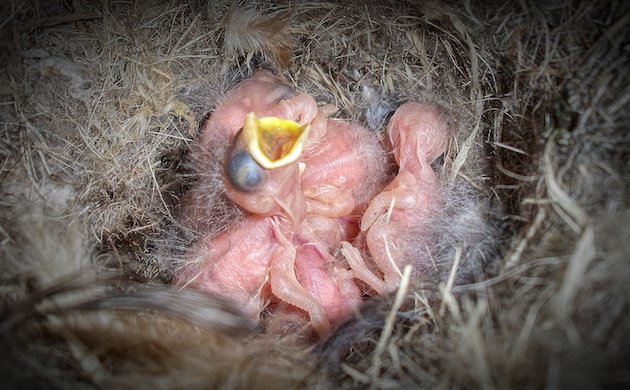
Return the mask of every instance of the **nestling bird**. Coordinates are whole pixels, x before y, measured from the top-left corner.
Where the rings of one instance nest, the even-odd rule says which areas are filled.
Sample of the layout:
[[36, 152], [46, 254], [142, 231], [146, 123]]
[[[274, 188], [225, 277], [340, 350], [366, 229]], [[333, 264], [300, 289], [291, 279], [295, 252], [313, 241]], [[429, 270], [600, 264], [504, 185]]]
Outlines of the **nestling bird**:
[[[219, 295], [232, 301], [253, 319], [258, 320], [265, 309], [298, 313], [309, 320], [314, 330], [321, 334], [357, 309], [365, 292], [385, 294], [395, 288], [398, 281], [384, 254], [393, 243], [378, 238], [385, 232], [393, 236], [414, 221], [411, 214], [422, 214], [423, 206], [434, 196], [437, 180], [429, 163], [443, 152], [446, 144], [446, 129], [435, 109], [427, 105], [405, 104], [395, 113], [387, 129], [394, 156], [400, 170], [396, 178], [392, 177], [386, 150], [379, 141], [377, 134], [357, 125], [327, 118], [335, 109], [329, 105], [320, 108], [310, 95], [298, 93], [268, 72], [259, 70], [232, 90], [224, 101], [210, 116], [193, 151], [193, 159], [200, 162], [211, 155], [223, 161], [223, 185], [226, 196], [245, 213], [245, 217], [218, 234], [195, 222], [194, 228], [209, 232], [198, 239], [188, 253], [188, 261], [179, 274], [179, 283]], [[183, 209], [187, 219], [195, 221], [197, 213], [203, 213], [203, 206], [193, 197]], [[368, 242], [360, 251], [350, 243]], [[346, 258], [333, 255], [340, 250]]]
[[[446, 151], [448, 137], [448, 130], [445, 121], [435, 107], [426, 104], [406, 103], [397, 109], [390, 121], [387, 128], [388, 139], [393, 151], [395, 160], [399, 168], [397, 176], [370, 203], [361, 220], [360, 228], [365, 242], [363, 248], [365, 255], [361, 255], [359, 249], [347, 242], [342, 243], [342, 252], [348, 261], [357, 278], [363, 281], [381, 295], [393, 292], [398, 286], [401, 274], [400, 269], [402, 265], [431, 261], [427, 259], [415, 258], [419, 255], [413, 247], [423, 242], [420, 231], [413, 231], [414, 237], [407, 236], [431, 210], [438, 199], [438, 179], [430, 164]], [[367, 255], [382, 278], [368, 267], [363, 259]], [[426, 239], [423, 244], [428, 245]]]

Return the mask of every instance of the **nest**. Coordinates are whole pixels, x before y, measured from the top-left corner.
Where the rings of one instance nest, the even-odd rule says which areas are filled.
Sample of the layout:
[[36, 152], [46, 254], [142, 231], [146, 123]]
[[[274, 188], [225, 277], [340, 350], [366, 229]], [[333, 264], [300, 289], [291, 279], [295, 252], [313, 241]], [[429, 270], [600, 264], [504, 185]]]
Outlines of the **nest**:
[[[1, 373], [4, 384], [22, 388], [144, 387], [148, 388], [355, 387], [485, 388], [602, 387], [628, 385], [630, 284], [629, 174], [630, 165], [628, 37], [630, 7], [626, 1], [610, 1], [539, 5], [528, 2], [508, 4], [379, 1], [344, 5], [321, 2], [104, 2], [6, 2], [2, 6], [0, 192], [1, 314], [0, 321]], [[448, 116], [452, 135], [448, 151], [437, 167], [448, 203], [443, 218], [433, 222], [441, 239], [434, 250], [443, 261], [434, 275], [405, 279], [396, 295], [369, 301], [360, 314], [314, 345], [299, 333], [257, 331], [227, 303], [198, 293], [170, 288], [172, 258], [189, 244], [177, 229], [177, 203], [194, 180], [186, 157], [202, 123], [231, 87], [259, 67], [270, 69], [316, 99], [339, 107], [338, 116], [379, 132], [394, 109], [408, 100], [434, 103]], [[235, 211], [218, 204], [215, 214], [218, 226], [234, 217]]]

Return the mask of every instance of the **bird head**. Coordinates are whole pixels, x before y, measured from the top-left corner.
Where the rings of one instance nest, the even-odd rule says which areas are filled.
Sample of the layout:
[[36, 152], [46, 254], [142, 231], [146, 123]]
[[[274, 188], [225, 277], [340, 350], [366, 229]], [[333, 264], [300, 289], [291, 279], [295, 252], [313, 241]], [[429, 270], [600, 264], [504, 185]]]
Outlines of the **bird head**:
[[301, 125], [295, 121], [274, 117], [258, 117], [251, 111], [246, 115], [244, 125], [235, 135], [226, 155], [224, 175], [228, 197], [242, 208], [254, 214], [262, 216], [282, 215], [297, 222], [303, 218], [305, 206], [300, 186], [300, 164], [299, 159], [310, 130], [310, 124]]

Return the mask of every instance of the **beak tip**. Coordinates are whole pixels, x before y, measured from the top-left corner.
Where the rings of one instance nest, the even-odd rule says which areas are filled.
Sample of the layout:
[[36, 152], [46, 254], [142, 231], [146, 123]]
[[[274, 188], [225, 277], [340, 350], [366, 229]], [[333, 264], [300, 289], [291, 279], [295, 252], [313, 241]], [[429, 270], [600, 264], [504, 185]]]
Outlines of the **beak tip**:
[[304, 148], [304, 144], [310, 130], [310, 124], [301, 125], [295, 121], [274, 117], [266, 117], [258, 118], [254, 112], [251, 112], [246, 115], [245, 123], [243, 131], [249, 152], [256, 161], [265, 169], [273, 169], [282, 167], [297, 161]]

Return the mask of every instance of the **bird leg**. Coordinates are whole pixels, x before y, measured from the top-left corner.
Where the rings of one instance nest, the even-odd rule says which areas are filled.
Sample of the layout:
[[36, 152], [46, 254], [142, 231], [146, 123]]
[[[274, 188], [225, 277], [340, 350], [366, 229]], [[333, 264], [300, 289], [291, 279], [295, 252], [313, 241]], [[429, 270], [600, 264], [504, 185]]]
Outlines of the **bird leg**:
[[385, 282], [368, 268], [359, 250], [346, 241], [342, 242], [340, 252], [346, 259], [355, 277], [365, 283], [373, 289], [380, 295], [384, 295], [389, 292], [389, 290]]
[[325, 334], [330, 326], [323, 308], [320, 302], [311, 295], [306, 290], [298, 281], [295, 272], [296, 248], [286, 237], [281, 231], [276, 220], [273, 221], [275, 237], [279, 244], [272, 256], [269, 269], [269, 278], [272, 294], [283, 301], [295, 306], [307, 312], [311, 321], [313, 328], [321, 335]]

